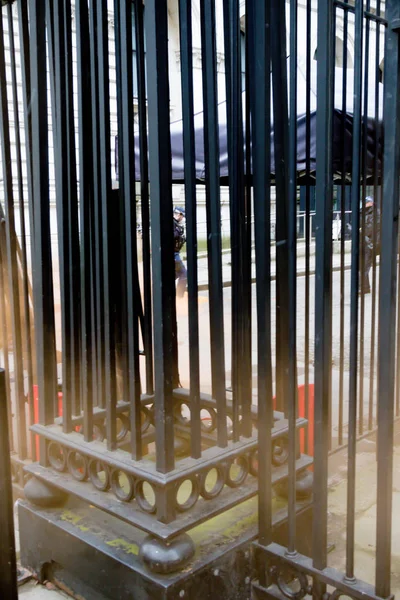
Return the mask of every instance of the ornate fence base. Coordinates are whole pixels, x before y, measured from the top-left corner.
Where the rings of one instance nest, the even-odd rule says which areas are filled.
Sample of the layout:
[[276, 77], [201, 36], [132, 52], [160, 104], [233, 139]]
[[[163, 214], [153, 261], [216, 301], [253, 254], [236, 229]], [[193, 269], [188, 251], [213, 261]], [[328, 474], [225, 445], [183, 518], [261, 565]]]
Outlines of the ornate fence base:
[[[188, 534], [194, 544], [195, 554], [184, 567], [165, 575], [152, 572], [144, 563], [141, 556], [141, 550], [146, 539], [146, 533], [71, 497], [63, 506], [54, 508], [39, 508], [26, 501], [19, 501], [18, 509], [21, 537], [21, 563], [28, 567], [42, 580], [51, 580], [62, 588], [72, 590], [75, 596], [89, 600], [127, 600], [133, 598], [144, 600], [157, 600], [187, 598], [191, 600], [202, 600], [214, 598], [221, 600], [243, 600], [250, 597], [252, 580], [255, 574], [252, 556], [251, 544], [257, 534], [257, 498], [252, 499], [215, 518], [210, 522], [190, 530]], [[308, 545], [311, 539], [311, 501], [297, 503], [299, 539], [304, 541], [303, 552], [309, 552]], [[282, 545], [287, 543], [287, 519], [286, 500], [276, 499], [274, 522], [274, 540]]]

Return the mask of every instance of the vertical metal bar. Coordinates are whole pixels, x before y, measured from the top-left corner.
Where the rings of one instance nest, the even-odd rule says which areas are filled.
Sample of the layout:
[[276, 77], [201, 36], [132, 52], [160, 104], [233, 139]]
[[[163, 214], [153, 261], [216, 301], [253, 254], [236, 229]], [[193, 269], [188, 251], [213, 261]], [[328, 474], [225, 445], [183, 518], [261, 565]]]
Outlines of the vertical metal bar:
[[156, 467], [161, 472], [168, 472], [174, 468], [174, 440], [173, 417], [173, 381], [174, 361], [171, 353], [173, 345], [175, 289], [173, 248], [171, 154], [169, 116], [168, 45], [168, 19], [166, 3], [159, 3], [155, 0], [148, 0], [146, 5], [145, 21], [147, 46], [148, 94], [149, 132], [151, 204], [153, 289], [154, 345], [154, 358], [157, 365], [155, 382]]
[[[243, 365], [243, 396], [245, 399], [248, 394], [248, 404], [245, 410], [251, 410], [253, 384], [252, 361], [252, 190], [251, 167], [251, 131], [249, 63], [250, 59], [250, 43], [247, 33], [245, 33], [245, 94], [244, 98], [245, 104], [245, 175], [244, 183], [245, 189], [243, 224], [243, 327], [243, 351], [246, 358]], [[246, 9], [245, 22], [245, 32], [247, 31], [248, 18]]]
[[290, 0], [290, 106], [289, 151], [288, 220], [288, 250], [289, 254], [288, 265], [289, 312], [289, 323], [288, 376], [288, 392], [287, 405], [289, 432], [288, 485], [288, 553], [295, 554], [296, 538], [296, 449], [297, 433], [296, 429], [297, 407], [297, 374], [296, 370], [297, 362], [297, 320], [296, 316], [297, 306], [297, 262], [296, 258], [297, 246], [297, 83], [298, 5], [297, 0]]
[[[129, 399], [129, 376], [128, 371], [129, 367], [127, 323], [128, 319], [127, 308], [127, 276], [126, 255], [125, 214], [124, 201], [125, 195], [123, 191], [124, 184], [121, 180], [120, 158], [122, 154], [121, 147], [123, 140], [124, 132], [122, 128], [122, 118], [123, 102], [121, 92], [122, 85], [121, 76], [121, 49], [122, 45], [121, 36], [121, 16], [120, 3], [114, 1], [114, 30], [116, 74], [118, 139], [116, 150], [116, 163], [118, 167], [118, 179], [119, 183], [118, 204], [115, 208], [118, 231], [118, 265], [120, 273], [118, 278], [119, 286], [119, 304], [116, 316], [117, 327], [116, 342], [116, 356], [117, 378], [119, 374], [119, 386], [117, 381], [117, 393], [122, 392], [122, 398]], [[128, 34], [132, 40], [132, 29]], [[132, 15], [132, 8], [130, 4], [131, 11], [130, 20]], [[135, 195], [133, 201], [135, 205]], [[134, 265], [130, 265], [131, 270]]]
[[246, 242], [251, 253], [251, 241], [247, 240], [247, 235], [251, 235], [251, 230], [246, 230], [246, 221], [251, 217], [246, 212], [246, 198], [244, 181], [243, 122], [242, 89], [242, 76], [241, 72], [242, 56], [242, 46], [240, 42], [241, 29], [240, 24], [239, 3], [234, 0], [232, 14], [232, 29], [238, 37], [232, 37], [232, 52], [233, 70], [232, 77], [234, 113], [232, 117], [233, 130], [237, 139], [237, 143], [235, 163], [238, 177], [238, 238], [239, 270], [240, 278], [238, 283], [239, 305], [239, 353], [238, 368], [239, 400], [241, 408], [241, 424], [240, 433], [247, 438], [252, 435], [251, 404], [252, 391], [251, 372], [251, 344], [250, 340], [251, 290], [251, 274], [246, 272], [246, 260], [252, 260], [247, 258]]
[[[376, 351], [375, 347], [376, 333], [376, 308], [377, 304], [376, 297], [377, 282], [376, 259], [376, 244], [379, 234], [379, 239], [381, 239], [381, 231], [377, 232], [378, 224], [378, 220], [381, 214], [380, 197], [380, 192], [378, 196], [378, 185], [379, 133], [381, 125], [379, 118], [379, 109], [380, 105], [379, 94], [380, 69], [379, 65], [380, 45], [380, 38], [381, 26], [376, 22], [375, 66], [375, 113], [374, 117], [375, 137], [374, 172], [374, 218], [373, 241], [372, 285], [371, 330], [370, 369], [370, 387], [369, 394], [370, 400], [369, 409], [368, 428], [372, 429], [373, 423], [375, 367], [375, 363]], [[381, 9], [381, 0], [377, 0], [376, 10], [379, 17]], [[380, 179], [383, 180], [383, 158], [381, 155], [381, 168]], [[396, 372], [400, 375], [400, 362], [399, 367]], [[400, 282], [400, 271], [398, 276]], [[379, 191], [382, 189], [380, 185]]]
[[[310, 169], [311, 139], [311, 23], [311, 0], [307, 0], [306, 7], [306, 30], [307, 34], [306, 49], [306, 187], [305, 210], [305, 331], [304, 352], [305, 374], [305, 416], [308, 420], [309, 412], [309, 380], [310, 360], [309, 356], [310, 334], [310, 248], [311, 238], [310, 217], [311, 167]], [[308, 452], [309, 427], [308, 422], [305, 431], [305, 452]]]
[[388, 23], [386, 36], [384, 77], [385, 92], [384, 99], [384, 121], [385, 129], [384, 152], [384, 172], [381, 229], [381, 249], [379, 305], [378, 386], [378, 394], [377, 477], [376, 582], [376, 594], [383, 597], [390, 596], [391, 565], [392, 517], [393, 451], [395, 329], [397, 272], [396, 272], [398, 237], [400, 141], [400, 69], [399, 34], [400, 4], [395, 0], [386, 0], [386, 11]]
[[[6, 391], [8, 404], [11, 408], [11, 389], [9, 371], [9, 353], [8, 336], [7, 313], [7, 286], [5, 274], [6, 267], [5, 258], [7, 253], [6, 244], [5, 219], [4, 212], [0, 204], [0, 291], [0, 304], [3, 354], [6, 382]], [[11, 450], [16, 452], [17, 448], [14, 442], [14, 438], [11, 409], [8, 413], [8, 422]]]
[[32, 148], [32, 114], [30, 109], [31, 91], [30, 56], [29, 43], [30, 45], [28, 18], [28, 2], [25, 0], [17, 3], [19, 29], [20, 55], [22, 78], [22, 86], [25, 130], [25, 139], [27, 174], [27, 180], [29, 204], [29, 228], [31, 247], [32, 281], [34, 278], [34, 265], [33, 254], [34, 232], [33, 196], [32, 163], [33, 159]]
[[[50, 84], [50, 101], [49, 105], [50, 113], [48, 116], [49, 120], [49, 126], [52, 130], [53, 154], [54, 166], [56, 162], [56, 157], [55, 152], [57, 140], [57, 130], [58, 124], [56, 116], [57, 112], [57, 100], [56, 85], [55, 62], [55, 45], [54, 41], [55, 33], [53, 8], [53, 4], [50, 0], [46, 0], [46, 26], [47, 48], [48, 76], [48, 84]], [[53, 400], [54, 406], [54, 415], [59, 417], [59, 405], [57, 395], [55, 395]], [[59, 176], [57, 168], [55, 168], [56, 192], [57, 197], [57, 186], [60, 180], [56, 181]], [[58, 378], [57, 366], [55, 363], [55, 369], [56, 377]], [[64, 351], [61, 358], [65, 357]], [[50, 152], [50, 142], [49, 144], [49, 154]], [[69, 421], [68, 414], [66, 420]], [[64, 335], [61, 333], [63, 340]]]
[[87, 0], [76, 0], [76, 25], [78, 97], [79, 147], [80, 214], [81, 256], [81, 321], [82, 325], [81, 336], [82, 368], [81, 372], [82, 383], [83, 432], [85, 441], [91, 441], [93, 433], [93, 362], [92, 297], [91, 239], [93, 191], [92, 129], [91, 128], [92, 120], [91, 103], [86, 100], [91, 97], [91, 70], [86, 67], [91, 63], [90, 46], [90, 38]]
[[276, 197], [280, 199], [276, 204], [276, 388], [277, 408], [282, 410], [287, 411], [289, 399], [288, 379], [289, 357], [289, 299], [291, 292], [289, 292], [289, 260], [288, 227], [289, 193], [288, 185], [289, 179], [288, 174], [289, 152], [287, 69], [285, 10], [285, 3], [271, 3], [272, 16], [271, 21], [275, 24], [271, 29], [271, 48], [273, 91], [274, 125], [274, 155], [276, 186]]
[[[46, 50], [46, 31], [45, 6], [42, 0], [29, 0], [31, 76], [31, 84], [36, 93], [31, 97], [30, 108], [32, 116], [32, 153], [35, 158], [33, 162], [33, 194], [35, 230], [34, 252], [35, 268], [34, 292], [35, 300], [35, 330], [38, 386], [39, 392], [39, 422], [44, 425], [52, 424], [54, 416], [54, 399], [56, 395], [55, 348], [54, 303], [52, 273], [49, 204], [48, 130], [47, 103]], [[45, 442], [41, 439], [40, 452], [40, 462], [46, 465]]]
[[[97, 323], [96, 282], [96, 259], [94, 246], [95, 246], [95, 218], [94, 202], [92, 202], [90, 216], [90, 224], [91, 222], [89, 239], [90, 251], [90, 277], [91, 299], [90, 305], [91, 315], [91, 323], [92, 335], [91, 339], [92, 349], [92, 392], [93, 404], [101, 405], [102, 398], [97, 391], [99, 391], [98, 384], [100, 377], [98, 372], [99, 370], [99, 365], [97, 351]], [[87, 432], [91, 431], [89, 423], [87, 425]], [[93, 185], [93, 201], [95, 197], [94, 190], [94, 182]], [[93, 169], [93, 175], [95, 170]]]
[[348, 476], [347, 499], [347, 525], [346, 548], [346, 576], [349, 581], [354, 580], [354, 537], [355, 515], [356, 448], [357, 390], [357, 355], [358, 333], [358, 308], [359, 270], [360, 266], [359, 259], [359, 226], [360, 222], [359, 205], [360, 198], [361, 150], [362, 73], [363, 14], [363, 0], [357, 0], [355, 8], [355, 44], [354, 77], [353, 133], [352, 178], [352, 238], [351, 291], [350, 326], [349, 406], [348, 445]]
[[219, 156], [219, 137], [217, 103], [215, 17], [215, 7], [214, 2], [201, 0], [200, 4], [201, 12], [201, 31], [203, 75], [204, 121], [204, 135], [206, 194], [207, 226], [208, 238], [208, 254], [210, 317], [212, 387], [217, 409], [217, 438], [219, 447], [227, 446], [226, 400], [224, 327], [223, 320], [223, 297], [222, 276], [220, 212]]
[[[244, 288], [244, 264], [245, 232], [243, 226], [245, 219], [245, 206], [243, 141], [241, 53], [240, 34], [239, 5], [236, 0], [224, 0], [224, 17], [225, 51], [228, 134], [229, 183], [230, 197], [231, 255], [232, 295], [232, 408], [233, 441], [238, 441], [240, 433], [250, 437], [252, 428], [251, 421], [251, 397], [249, 355], [245, 351], [244, 342], [245, 294], [249, 294], [249, 290]], [[241, 409], [242, 418], [239, 432], [239, 413]]]
[[181, 76], [182, 94], [183, 128], [184, 157], [185, 179], [187, 255], [188, 277], [189, 344], [190, 394], [191, 426], [191, 454], [193, 458], [198, 458], [201, 454], [200, 386], [198, 302], [197, 230], [195, 149], [193, 83], [193, 57], [192, 34], [192, 0], [179, 0], [180, 18]]
[[139, 461], [142, 456], [141, 421], [140, 377], [139, 366], [139, 335], [138, 306], [140, 300], [134, 280], [137, 269], [136, 217], [135, 184], [133, 109], [132, 99], [133, 93], [132, 34], [132, 7], [128, 2], [120, 6], [118, 0], [115, 4], [115, 15], [119, 22], [116, 31], [117, 63], [119, 67], [118, 72], [124, 75], [118, 79], [117, 92], [119, 99], [119, 162], [121, 187], [120, 192], [123, 199], [125, 228], [124, 235], [120, 234], [125, 243], [126, 291], [125, 303], [127, 307], [126, 316], [127, 323], [128, 359], [128, 389], [130, 406], [131, 430], [131, 448], [132, 458]]
[[[50, 0], [46, 0], [46, 17], [48, 56], [48, 68], [49, 72], [48, 75], [50, 86], [50, 90], [51, 100], [50, 105], [55, 116], [57, 113], [57, 104], [56, 91], [55, 76], [56, 72], [55, 59], [55, 36], [56, 34], [54, 24], [53, 4]], [[57, 131], [57, 126], [58, 124], [56, 119], [52, 118], [51, 125], [53, 132], [53, 136], [55, 136]]]
[[10, 454], [9, 433], [7, 424], [8, 420], [7, 414], [10, 407], [7, 402], [5, 370], [0, 369], [0, 422], [1, 426], [0, 445], [0, 494], [2, 505], [2, 534], [0, 537], [0, 597], [14, 600], [18, 600], [16, 555], [13, 511], [12, 482], [11, 475]]
[[102, 249], [103, 245], [102, 234], [102, 220], [100, 195], [101, 183], [100, 177], [101, 169], [100, 163], [99, 104], [99, 85], [97, 56], [98, 52], [97, 43], [98, 31], [96, 13], [96, 2], [89, 2], [90, 51], [90, 61], [92, 89], [92, 140], [93, 148], [92, 152], [93, 168], [93, 225], [91, 239], [92, 247], [91, 247], [93, 266], [94, 300], [94, 310], [96, 357], [96, 384], [93, 389], [97, 403], [100, 407], [105, 408], [105, 384], [104, 351], [105, 347], [103, 322], [104, 318], [104, 302], [102, 260]]
[[[396, 360], [396, 367], [395, 371], [396, 383], [395, 410], [396, 418], [400, 413], [400, 328], [397, 324], [397, 332], [396, 347], [397, 351]], [[397, 322], [399, 325], [400, 317], [400, 292], [399, 288], [400, 276], [400, 260], [398, 263], [398, 271], [397, 275], [398, 279], [397, 304]], [[370, 418], [371, 424], [373, 419], [372, 408], [369, 409], [371, 414]], [[374, 335], [374, 331], [372, 329], [372, 335]], [[399, 244], [399, 253], [400, 251], [400, 242]], [[374, 389], [373, 388], [370, 383], [370, 388]]]
[[345, 261], [345, 255], [346, 211], [345, 213], [346, 204], [345, 141], [347, 106], [346, 96], [347, 82], [347, 78], [348, 20], [348, 10], [343, 9], [343, 63], [342, 86], [342, 104], [341, 127], [341, 137], [342, 143], [341, 150], [342, 154], [341, 169], [341, 229], [340, 252], [340, 348], [339, 371], [339, 402], [338, 425], [338, 444], [340, 447], [343, 443], [343, 422], [344, 400], [343, 390], [344, 388], [344, 356], [345, 348], [344, 343], [345, 321]]
[[79, 214], [77, 190], [77, 176], [75, 136], [73, 68], [71, 0], [65, 0], [64, 9], [64, 31], [66, 55], [66, 68], [65, 72], [66, 82], [66, 122], [67, 144], [68, 188], [68, 202], [70, 229], [69, 233], [70, 255], [70, 269], [69, 288], [71, 299], [71, 367], [72, 411], [74, 415], [79, 415], [81, 411], [80, 383], [81, 361], [81, 316], [80, 312], [81, 298], [80, 271]]
[[237, 246], [237, 225], [238, 221], [237, 208], [237, 184], [238, 175], [235, 170], [234, 155], [234, 144], [233, 140], [234, 134], [232, 115], [234, 109], [232, 101], [233, 90], [232, 85], [232, 73], [233, 69], [232, 58], [234, 44], [232, 38], [233, 33], [232, 12], [232, 0], [223, 0], [224, 49], [225, 59], [225, 82], [227, 130], [229, 189], [230, 227], [231, 265], [231, 279], [232, 283], [231, 292], [231, 388], [232, 398], [232, 438], [235, 443], [239, 438], [239, 411], [238, 368], [238, 315], [239, 311], [238, 304], [238, 280], [236, 273], [239, 268]]
[[258, 429], [259, 493], [258, 497], [259, 507], [259, 542], [266, 545], [272, 541], [272, 450], [271, 433], [273, 425], [272, 385], [271, 326], [271, 292], [270, 209], [271, 205], [270, 174], [271, 169], [270, 138], [271, 129], [270, 116], [270, 38], [268, 34], [271, 16], [271, 6], [269, 1], [248, 0], [247, 5], [248, 14], [246, 34], [249, 38], [249, 79], [251, 94], [252, 157], [253, 173], [256, 276], [258, 376]]
[[[362, 280], [361, 288], [364, 292], [364, 287], [366, 256], [366, 246], [365, 233], [366, 221], [365, 208], [367, 165], [367, 147], [368, 125], [368, 89], [370, 85], [369, 80], [369, 67], [368, 60], [370, 49], [370, 20], [367, 16], [365, 20], [365, 41], [364, 46], [365, 50], [364, 57], [363, 94], [363, 125], [362, 148], [362, 203], [361, 238], [361, 251], [360, 272]], [[364, 334], [365, 322], [365, 297], [363, 292], [360, 299], [360, 344], [359, 367], [359, 424], [358, 431], [359, 435], [363, 435], [364, 429], [364, 374], [365, 352]], [[370, 0], [366, 0], [366, 10], [370, 12], [371, 4]], [[370, 397], [369, 402], [372, 402]]]
[[149, 188], [149, 175], [147, 133], [146, 81], [145, 62], [145, 44], [143, 12], [145, 7], [140, 0], [134, 2], [135, 16], [136, 58], [138, 86], [139, 141], [140, 147], [140, 168], [141, 178], [140, 182], [141, 198], [142, 238], [143, 273], [144, 315], [144, 331], [142, 331], [146, 364], [146, 394], [152, 394], [154, 390], [153, 340], [152, 321], [151, 268], [150, 233]]
[[[24, 119], [25, 141], [25, 150], [27, 177], [29, 225], [30, 253], [31, 275], [33, 281], [35, 281], [35, 255], [34, 246], [35, 242], [34, 227], [33, 175], [32, 130], [31, 91], [30, 54], [30, 40], [28, 18], [28, 1], [26, 0], [17, 3], [19, 31], [20, 55], [22, 81], [22, 92]], [[32, 353], [32, 357], [33, 381], [36, 381], [37, 373], [35, 342], [33, 340], [31, 345]], [[36, 436], [32, 434], [32, 446], [34, 443], [34, 451], [31, 458], [36, 461]], [[34, 419], [34, 410], [30, 414], [31, 423]]]
[[113, 311], [113, 298], [114, 290], [111, 283], [112, 275], [111, 249], [112, 245], [112, 223], [111, 172], [110, 130], [109, 81], [108, 31], [107, 4], [106, 0], [98, 0], [96, 8], [97, 26], [97, 51], [99, 92], [99, 159], [101, 187], [99, 191], [99, 198], [101, 205], [102, 237], [102, 257], [104, 317], [103, 323], [104, 333], [104, 387], [106, 407], [106, 428], [107, 446], [110, 451], [116, 448], [117, 429], [116, 416], [116, 380], [115, 347], [115, 329]]
[[14, 349], [14, 375], [16, 415], [19, 457], [24, 460], [27, 456], [27, 447], [25, 403], [23, 376], [22, 337], [21, 326], [19, 277], [17, 259], [17, 238], [15, 228], [14, 199], [11, 164], [10, 127], [8, 109], [8, 97], [7, 88], [3, 22], [3, 15], [1, 12], [0, 17], [0, 81], [3, 82], [0, 88], [0, 136], [6, 212], [7, 262], [9, 297], [9, 301]]
[[[14, 118], [17, 172], [20, 219], [21, 237], [21, 242], [22, 250], [21, 254], [22, 280], [21, 284], [24, 302], [25, 338], [25, 350], [28, 380], [28, 398], [29, 404], [30, 424], [33, 423], [34, 408], [33, 397], [33, 369], [32, 354], [31, 323], [29, 291], [29, 279], [27, 259], [25, 218], [25, 207], [23, 181], [21, 144], [19, 110], [19, 102], [17, 84], [16, 61], [14, 38], [14, 27], [13, 20], [12, 5], [8, 4], [7, 9], [11, 64], [12, 91]], [[32, 460], [36, 460], [36, 444], [33, 434], [31, 434], [30, 452]]]
[[71, 326], [70, 265], [71, 260], [69, 238], [70, 224], [69, 217], [68, 194], [66, 111], [65, 66], [66, 52], [64, 34], [64, 14], [63, 10], [64, 0], [56, 0], [47, 3], [47, 29], [53, 29], [53, 40], [54, 56], [50, 45], [50, 53], [54, 67], [54, 73], [49, 76], [54, 78], [54, 91], [53, 96], [55, 100], [52, 104], [52, 121], [54, 125], [53, 137], [54, 141], [54, 154], [56, 185], [56, 198], [58, 229], [58, 239], [61, 305], [62, 335], [62, 379], [63, 401], [63, 429], [67, 434], [72, 428], [72, 372], [71, 339], [72, 335]]
[[[335, 8], [333, 6], [331, 22], [331, 38], [332, 42], [330, 58], [331, 62], [332, 76], [330, 82], [330, 88], [329, 92], [332, 105], [331, 136], [331, 160], [333, 156], [333, 135], [334, 131], [333, 122], [335, 87], [336, 46], [336, 31]], [[328, 451], [332, 450], [332, 334], [329, 349], [328, 362], [329, 366], [328, 403]], [[330, 272], [330, 290], [332, 291], [333, 281], [333, 249], [331, 243]], [[332, 181], [331, 194], [331, 221], [332, 223], [333, 211], [333, 183]], [[332, 293], [331, 294], [331, 299], [330, 332], [332, 332], [333, 311], [332, 308]]]
[[[318, 0], [318, 44], [317, 89], [316, 208], [316, 273], [315, 306], [315, 408], [314, 427], [315, 447], [319, 449], [315, 457], [314, 468], [313, 561], [314, 566], [319, 569], [325, 568], [327, 561], [327, 493], [329, 430], [329, 402], [330, 368], [329, 359], [331, 348], [331, 315], [332, 311], [331, 296], [332, 219], [332, 147], [331, 143], [333, 106], [331, 97], [332, 85], [332, 52], [333, 46], [332, 33], [333, 3], [329, 0]], [[325, 585], [319, 582], [314, 593], [315, 597], [321, 597], [325, 590]]]

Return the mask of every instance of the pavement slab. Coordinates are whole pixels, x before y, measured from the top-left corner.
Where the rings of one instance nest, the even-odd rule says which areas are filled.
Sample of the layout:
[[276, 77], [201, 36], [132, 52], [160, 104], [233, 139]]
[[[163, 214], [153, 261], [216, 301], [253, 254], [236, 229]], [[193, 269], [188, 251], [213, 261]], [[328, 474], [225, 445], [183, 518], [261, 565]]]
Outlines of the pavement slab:
[[18, 595], [21, 600], [65, 600], [71, 597], [67, 595], [53, 586], [49, 589], [45, 586], [40, 584], [33, 579], [19, 588], [19, 593]]
[[[376, 441], [374, 437], [360, 441], [358, 445], [356, 468], [356, 509], [355, 532], [355, 577], [374, 586], [375, 580], [376, 518], [377, 505], [376, 501], [377, 481]], [[328, 556], [329, 566], [344, 572], [346, 560], [347, 468], [346, 469], [347, 454], [344, 450], [339, 456], [331, 457], [330, 462], [331, 471], [330, 486], [328, 498], [329, 524], [328, 539], [334, 550]], [[400, 512], [400, 446], [395, 446], [393, 455], [394, 459], [393, 477], [392, 562], [391, 568], [392, 578], [392, 595], [400, 596], [400, 520], [399, 516]], [[399, 426], [397, 423], [395, 440], [399, 444]]]

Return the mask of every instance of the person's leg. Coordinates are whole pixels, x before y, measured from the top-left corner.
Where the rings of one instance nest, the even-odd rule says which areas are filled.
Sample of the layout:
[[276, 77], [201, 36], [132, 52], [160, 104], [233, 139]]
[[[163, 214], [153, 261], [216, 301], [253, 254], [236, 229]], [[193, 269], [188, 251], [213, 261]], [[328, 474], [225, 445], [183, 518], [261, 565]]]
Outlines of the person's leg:
[[178, 280], [177, 289], [177, 297], [183, 297], [186, 290], [187, 282], [187, 272], [179, 253], [175, 253], [175, 275]]
[[370, 290], [369, 272], [371, 268], [372, 264], [372, 250], [368, 248], [366, 251], [365, 256], [364, 266], [363, 283], [363, 293], [370, 293], [371, 289]]

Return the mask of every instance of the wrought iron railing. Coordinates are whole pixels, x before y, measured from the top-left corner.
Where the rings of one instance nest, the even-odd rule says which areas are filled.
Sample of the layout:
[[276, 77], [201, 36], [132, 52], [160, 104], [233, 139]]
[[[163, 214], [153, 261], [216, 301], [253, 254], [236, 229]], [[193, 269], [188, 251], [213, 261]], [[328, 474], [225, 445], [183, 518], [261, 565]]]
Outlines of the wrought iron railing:
[[[154, 560], [154, 545], [143, 543], [140, 557], [153, 572], [181, 569], [194, 555], [194, 542], [183, 534], [259, 494], [256, 598], [281, 593], [298, 599], [310, 592], [323, 599], [327, 583], [350, 596], [389, 597], [390, 470], [380, 468], [378, 502], [379, 524], [376, 589], [354, 585], [354, 508], [356, 439], [378, 427], [378, 461], [381, 468], [392, 446], [393, 405], [399, 415], [400, 328], [394, 337], [397, 233], [396, 229], [398, 173], [396, 2], [319, 0], [317, 18], [307, 0], [300, 22], [298, 2], [200, 1], [198, 24], [190, 0], [178, 0], [182, 128], [170, 127], [169, 3], [152, 0], [133, 2], [135, 29], [131, 1], [18, 0], [2, 9], [0, 21], [0, 81], [0, 124], [4, 212], [0, 234], [0, 299], [3, 359], [8, 375], [9, 426], [15, 476], [31, 501], [38, 503], [35, 488], [38, 479], [51, 494], [57, 489], [152, 536], [161, 549], [177, 544], [179, 561], [161, 565]], [[327, 570], [327, 464], [329, 452], [347, 445], [349, 454], [347, 577]], [[187, 294], [177, 301], [175, 285], [172, 181], [182, 184], [186, 217]], [[314, 542], [309, 558], [297, 554], [296, 518], [310, 502], [313, 488]], [[206, 283], [199, 280], [197, 183], [205, 186], [207, 230]], [[351, 188], [351, 243], [342, 232], [333, 258], [333, 185], [341, 190], [340, 222], [347, 223], [346, 191]], [[277, 519], [271, 490], [286, 496], [287, 548], [272, 544]], [[222, 261], [221, 184], [229, 186], [229, 266]], [[113, 189], [111, 84], [115, 75], [117, 95], [118, 188]], [[225, 42], [224, 103], [218, 98], [216, 28]], [[202, 56], [201, 89], [196, 89], [193, 74], [193, 33], [198, 26]], [[298, 241], [298, 187], [305, 187], [304, 238]], [[363, 200], [368, 193], [374, 197], [372, 242], [366, 241], [367, 213]], [[359, 293], [360, 276], [372, 264], [371, 294]], [[50, 188], [54, 164], [56, 228], [53, 223]], [[195, 94], [203, 95], [202, 119], [193, 114]], [[385, 108], [380, 69], [384, 38], [386, 42], [384, 82]], [[141, 237], [137, 238], [137, 192], [140, 187]], [[136, 80], [138, 124], [134, 126], [133, 80]], [[301, 591], [291, 596], [287, 584], [297, 579]], [[242, 91], [242, 63], [246, 64], [246, 90]], [[301, 35], [305, 42], [305, 57], [298, 57]], [[108, 9], [113, 16], [113, 37], [109, 33]], [[316, 188], [315, 216], [310, 202]], [[318, 33], [317, 49], [313, 47], [313, 30]], [[277, 193], [272, 211], [271, 186]], [[379, 236], [383, 252], [377, 262]], [[109, 60], [115, 50], [115, 71]], [[229, 267], [229, 288], [223, 273]], [[334, 65], [340, 48], [340, 68]]]

